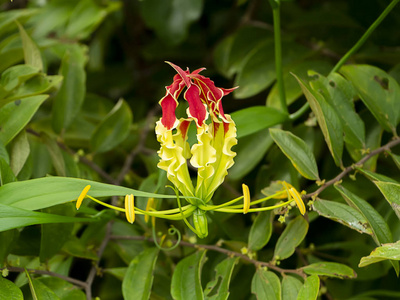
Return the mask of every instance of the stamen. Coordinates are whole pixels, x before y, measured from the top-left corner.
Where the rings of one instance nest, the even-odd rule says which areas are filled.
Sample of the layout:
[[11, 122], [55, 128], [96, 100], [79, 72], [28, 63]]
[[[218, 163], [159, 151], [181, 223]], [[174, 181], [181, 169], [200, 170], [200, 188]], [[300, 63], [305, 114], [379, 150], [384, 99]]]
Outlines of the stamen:
[[242, 184], [242, 187], [244, 198], [243, 213], [245, 214], [249, 211], [250, 205], [250, 194], [248, 186], [246, 184]]
[[132, 224], [135, 220], [135, 217], [134, 198], [133, 194], [131, 194], [125, 196], [125, 212], [128, 222]]
[[88, 192], [91, 187], [91, 185], [87, 185], [82, 191], [80, 195], [77, 200], [76, 204], [76, 208], [78, 211], [80, 207], [83, 201], [83, 200], [86, 196]]
[[304, 215], [306, 211], [306, 209], [303, 200], [302, 201], [301, 196], [295, 188], [291, 187], [289, 190], [289, 192], [292, 197], [295, 201], [301, 214]]

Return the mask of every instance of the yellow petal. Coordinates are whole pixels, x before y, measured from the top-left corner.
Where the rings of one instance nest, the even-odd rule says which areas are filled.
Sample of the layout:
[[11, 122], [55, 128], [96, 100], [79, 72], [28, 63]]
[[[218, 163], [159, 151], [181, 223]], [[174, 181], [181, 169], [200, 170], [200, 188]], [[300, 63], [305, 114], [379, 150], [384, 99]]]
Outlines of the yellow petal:
[[132, 224], [135, 220], [134, 202], [134, 198], [133, 194], [131, 194], [125, 196], [125, 212], [128, 222]]
[[292, 197], [295, 201], [301, 214], [304, 215], [306, 211], [306, 210], [305, 206], [300, 194], [298, 192], [295, 188], [291, 187], [289, 190], [289, 192]]
[[89, 190], [91, 187], [91, 185], [87, 185], [82, 191], [80, 195], [77, 200], [76, 204], [76, 208], [78, 211], [81, 205], [83, 200], [87, 194]]
[[246, 214], [248, 211], [250, 207], [250, 194], [248, 186], [246, 184], [242, 184], [242, 187], [244, 199], [243, 213]]

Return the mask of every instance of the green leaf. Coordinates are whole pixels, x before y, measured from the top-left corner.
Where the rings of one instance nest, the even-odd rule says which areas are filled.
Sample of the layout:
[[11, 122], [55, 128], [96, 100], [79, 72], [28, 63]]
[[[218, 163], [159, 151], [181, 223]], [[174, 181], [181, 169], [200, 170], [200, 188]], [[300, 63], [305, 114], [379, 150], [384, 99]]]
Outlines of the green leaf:
[[22, 101], [17, 101], [6, 105], [0, 108], [0, 142], [6, 145], [23, 129], [33, 116], [40, 106], [48, 97], [47, 95], [40, 95], [23, 99]]
[[69, 18], [67, 27], [65, 29], [65, 34], [70, 38], [82, 40], [88, 38], [96, 29], [100, 25], [107, 15], [107, 14], [121, 6], [119, 3], [107, 2], [102, 5], [98, 4], [96, 1], [90, 0], [84, 0], [76, 2], [78, 4], [74, 6]]
[[[11, 230], [0, 232], [0, 238], [1, 242], [0, 247], [0, 267], [3, 267], [3, 264], [5, 261], [16, 241], [19, 236], [19, 231], [15, 229]], [[0, 299], [2, 299], [1, 296]], [[0, 290], [1, 292], [1, 287]]]
[[335, 111], [324, 98], [319, 92], [309, 88], [303, 81], [293, 74], [293, 75], [297, 80], [301, 88], [309, 103], [311, 108], [315, 115], [329, 149], [332, 155], [337, 166], [342, 166], [343, 140], [343, 131], [342, 124], [340, 120]]
[[312, 76], [317, 77], [317, 80], [309, 82], [314, 91], [318, 91], [322, 94], [324, 98], [336, 112], [342, 122], [344, 133], [344, 141], [357, 149], [366, 149], [365, 140], [365, 126], [361, 118], [355, 111], [353, 100], [356, 96], [356, 92], [350, 83], [340, 75], [337, 73], [333, 73], [326, 77], [314, 72], [310, 72], [309, 75]]
[[254, 106], [236, 111], [230, 115], [235, 122], [237, 129], [237, 137], [240, 138], [270, 127], [282, 123], [287, 119], [287, 115], [276, 109], [263, 106]]
[[21, 290], [11, 281], [6, 279], [1, 276], [0, 277], [0, 299], [3, 300], [24, 300], [24, 298]]
[[398, 155], [393, 154], [392, 152], [389, 152], [389, 154], [395, 163], [398, 168], [400, 169], [400, 156]]
[[[57, 224], [42, 224], [41, 227], [40, 253], [39, 257], [41, 262], [45, 262], [58, 253], [65, 243], [70, 239], [74, 226], [73, 224], [63, 223]], [[67, 204], [58, 205], [44, 209], [43, 208], [42, 212], [52, 214], [71, 217], [75, 216], [76, 210], [72, 203], [65, 203]]]
[[174, 272], [172, 277], [171, 288], [171, 295], [174, 299], [178, 300], [185, 299], [193, 299], [200, 300], [204, 299], [203, 292], [201, 284], [201, 270], [206, 258], [205, 255], [206, 251], [202, 250], [203, 251], [197, 251], [191, 255], [181, 260], [177, 265]]
[[24, 165], [27, 160], [30, 153], [30, 146], [28, 140], [27, 135], [25, 131], [21, 131], [15, 138], [12, 143], [11, 148], [11, 160], [10, 165], [11, 169], [16, 176], [19, 174]]
[[203, 0], [167, 0], [160, 2], [157, 0], [147, 0], [140, 3], [141, 14], [147, 26], [155, 30], [156, 34], [166, 43], [172, 45], [176, 45], [182, 42], [187, 37], [189, 25], [200, 18], [203, 6]]
[[303, 285], [301, 281], [296, 278], [292, 276], [287, 275], [283, 277], [282, 282], [282, 300], [293, 300], [297, 299], [298, 294]]
[[237, 154], [234, 160], [236, 162], [228, 172], [230, 178], [234, 180], [240, 179], [250, 172], [264, 157], [266, 152], [270, 148], [273, 143], [273, 141], [269, 134], [268, 130], [263, 130], [256, 133], [243, 138], [239, 139], [238, 144], [234, 149]]
[[9, 164], [10, 162], [10, 160], [8, 152], [5, 146], [1, 141], [0, 143], [0, 158], [3, 158], [6, 163]]
[[280, 236], [277, 242], [275, 249], [274, 256], [274, 260], [282, 260], [287, 258], [291, 256], [294, 252], [296, 247], [302, 242], [306, 235], [308, 230], [309, 225], [307, 221], [305, 220], [303, 216], [298, 216], [291, 221], [284, 230]]
[[320, 283], [319, 277], [317, 275], [314, 275], [307, 277], [304, 284], [300, 290], [298, 295], [297, 300], [316, 300], [318, 296], [319, 289]]
[[324, 200], [317, 198], [317, 200], [313, 202], [313, 209], [318, 212], [318, 214], [325, 217], [349, 227], [361, 233], [364, 233], [372, 235], [372, 231], [367, 221], [361, 213], [356, 209], [348, 205], [343, 204], [337, 202]]
[[357, 276], [353, 269], [343, 264], [332, 262], [321, 262], [317, 263], [314, 263], [306, 266], [301, 269], [307, 274], [310, 275], [316, 275], [325, 276], [343, 279], [356, 278]]
[[41, 71], [43, 70], [43, 64], [40, 51], [36, 44], [32, 39], [26, 32], [21, 24], [17, 21], [16, 22], [18, 26], [22, 41], [24, 55], [25, 63], [29, 65], [33, 66], [37, 68]]
[[259, 268], [254, 275], [251, 285], [251, 292], [256, 295], [258, 300], [279, 300], [282, 298], [281, 291], [281, 286], [280, 281], [278, 277], [275, 273], [268, 271], [265, 269]]
[[91, 138], [91, 143], [92, 147], [95, 152], [105, 152], [110, 150], [114, 148], [118, 145], [125, 140], [129, 133], [131, 123], [133, 118], [131, 110], [128, 104], [121, 98], [114, 107], [101, 123], [97, 127], [94, 132]]
[[[287, 105], [291, 104], [302, 95], [302, 91], [297, 81], [291, 73], [297, 74], [301, 79], [305, 80], [309, 79], [307, 73], [310, 69], [320, 73], [329, 73], [332, 67], [331, 63], [321, 60], [313, 60], [309, 61], [305, 60], [307, 61], [302, 61], [289, 69], [290, 72], [284, 70], [284, 76], [283, 78]], [[278, 85], [276, 82], [271, 89], [269, 93], [266, 101], [268, 106], [280, 109], [281, 106], [280, 101]]]
[[335, 186], [335, 187], [346, 201], [349, 205], [358, 210], [364, 217], [368, 222], [372, 230], [374, 239], [377, 244], [380, 245], [383, 243], [388, 243], [392, 242], [392, 235], [389, 228], [387, 224], [380, 214], [366, 201], [360, 198], [343, 187], [339, 185]]
[[86, 48], [76, 45], [67, 49], [62, 60], [60, 70], [59, 72], [64, 78], [61, 86], [58, 92], [54, 98], [52, 125], [55, 132], [59, 133], [63, 130], [67, 129], [80, 110], [83, 103], [86, 91], [86, 74], [84, 68], [86, 61]]
[[258, 214], [251, 227], [248, 239], [248, 248], [253, 251], [257, 251], [262, 249], [269, 241], [272, 234], [273, 224], [272, 224], [275, 214], [271, 211], [267, 211], [265, 212], [261, 212]]
[[[99, 259], [99, 258], [95, 252], [95, 250], [92, 246], [87, 246], [82, 240], [75, 237], [73, 237], [66, 242], [61, 250], [70, 256], [72, 256], [76, 257], [95, 261]], [[98, 228], [98, 225], [95, 227]]]
[[396, 131], [396, 127], [400, 120], [400, 88], [395, 79], [394, 79], [384, 71], [376, 67], [367, 65], [346, 65], [341, 68], [340, 71], [353, 85], [356, 89], [361, 99], [383, 128], [387, 131], [395, 133]]
[[78, 198], [81, 192], [87, 185], [92, 185], [88, 194], [94, 197], [123, 196], [130, 194], [136, 196], [160, 198], [176, 198], [176, 195], [168, 195], [149, 193], [119, 186], [81, 179], [61, 177], [44, 177], [25, 181], [10, 183], [0, 187], [0, 203], [19, 208], [23, 208], [29, 210], [35, 210], [52, 206], [75, 200]]
[[398, 183], [397, 181], [391, 178], [384, 175], [366, 170], [361, 167], [356, 167], [356, 170], [363, 174], [364, 175], [369, 179], [373, 181], [380, 181], [387, 182]]
[[40, 69], [36, 67], [25, 64], [20, 65], [16, 65], [9, 68], [2, 73], [0, 81], [0, 85], [6, 92], [10, 92], [18, 87], [28, 80], [36, 76], [40, 73]]
[[41, 139], [46, 146], [51, 158], [52, 162], [53, 165], [56, 171], [57, 175], [62, 176], [66, 176], [65, 164], [63, 156], [60, 148], [55, 140], [45, 133], [41, 133]]
[[233, 270], [238, 261], [238, 258], [232, 258], [227, 258], [218, 264], [215, 268], [216, 276], [215, 274], [215, 279], [209, 282], [208, 283], [204, 291], [205, 297], [204, 299], [209, 300], [224, 300], [228, 299], [230, 293], [229, 290], [229, 285], [231, 281]]
[[132, 300], [149, 299], [153, 282], [153, 273], [158, 255], [159, 251], [157, 248], [148, 248], [140, 254], [133, 259], [129, 265], [128, 269], [122, 283], [122, 290], [123, 296], [125, 300]]
[[0, 186], [4, 185], [8, 183], [17, 181], [17, 179], [11, 169], [8, 163], [1, 157], [0, 158]]
[[238, 74], [235, 81], [235, 86], [240, 86], [240, 88], [234, 91], [235, 98], [241, 99], [250, 97], [255, 95], [262, 91], [272, 84], [276, 78], [275, 69], [274, 54], [273, 39], [264, 41], [255, 47], [248, 55], [243, 63], [243, 69]]
[[360, 267], [364, 267], [369, 265], [375, 263], [385, 260], [400, 260], [400, 241], [395, 242], [397, 243], [390, 243], [381, 245], [383, 246], [378, 247], [371, 252], [369, 256], [363, 257], [362, 257], [358, 266]]
[[0, 231], [3, 231], [11, 229], [16, 228], [37, 224], [54, 223], [66, 223], [87, 222], [91, 222], [96, 221], [95, 219], [85, 218], [78, 218], [62, 216], [58, 215], [35, 212], [2, 204], [0, 204]]
[[400, 220], [400, 184], [391, 182], [375, 181], [374, 182], [391, 206], [394, 211]]
[[[349, 205], [357, 209], [365, 218], [368, 222], [373, 232], [373, 237], [375, 242], [379, 246], [385, 243], [392, 243], [392, 234], [386, 222], [380, 214], [366, 201], [360, 198], [349, 191], [342, 186], [335, 186], [335, 187], [346, 201]], [[391, 261], [392, 264], [397, 274], [399, 274], [399, 262]]]
[[302, 176], [308, 179], [313, 180], [320, 180], [319, 178], [318, 169], [315, 158], [312, 152], [305, 142], [301, 139], [290, 132], [275, 128], [271, 128], [270, 131], [271, 136], [282, 151], [290, 160], [295, 168], [297, 169]]
[[[29, 276], [29, 283], [32, 295], [33, 300], [62, 300], [46, 285], [37, 279], [33, 279], [31, 280]], [[26, 296], [25, 300], [30, 300], [31, 298]]]
[[41, 277], [35, 280], [38, 281], [42, 283], [48, 287], [56, 296], [60, 298], [60, 300], [85, 300], [86, 296], [83, 291], [73, 284], [59, 278], [53, 277]]

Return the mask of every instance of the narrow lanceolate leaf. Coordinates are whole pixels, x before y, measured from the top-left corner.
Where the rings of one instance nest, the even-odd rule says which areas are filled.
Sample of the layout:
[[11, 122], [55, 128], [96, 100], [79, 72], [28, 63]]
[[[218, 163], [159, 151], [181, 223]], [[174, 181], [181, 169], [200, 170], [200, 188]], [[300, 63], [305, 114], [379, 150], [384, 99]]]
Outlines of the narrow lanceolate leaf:
[[318, 168], [316, 162], [315, 158], [312, 152], [305, 142], [290, 132], [275, 128], [271, 128], [270, 131], [271, 136], [282, 151], [290, 160], [295, 168], [297, 169], [302, 176], [308, 179], [313, 180], [319, 180]]
[[357, 196], [342, 186], [335, 186], [335, 187], [350, 206], [354, 207], [356, 209], [362, 214], [369, 224], [372, 230], [374, 239], [377, 244], [380, 245], [383, 243], [388, 243], [392, 242], [392, 235], [388, 226], [386, 222], [378, 212], [366, 201]]
[[50, 288], [39, 280], [37, 279], [32, 278], [32, 280], [29, 280], [29, 282], [33, 298], [33, 299], [42, 300], [61, 300]]
[[344, 133], [344, 141], [356, 149], [361, 149], [365, 148], [365, 126], [361, 118], [355, 111], [353, 100], [357, 93], [350, 83], [350, 82], [337, 73], [333, 73], [326, 77], [314, 72], [310, 72], [309, 76], [317, 76], [317, 81], [311, 81], [310, 84], [314, 91], [318, 91], [322, 94], [324, 98], [336, 112], [342, 122]]
[[287, 275], [283, 277], [282, 282], [282, 300], [293, 300], [297, 299], [298, 294], [300, 290], [303, 285], [302, 282], [298, 279], [292, 276]]
[[272, 230], [273, 226], [272, 224], [274, 215], [273, 211], [268, 211], [264, 212], [260, 212], [257, 216], [251, 227], [248, 240], [248, 248], [253, 251], [257, 251], [263, 248], [268, 242], [272, 234]]
[[298, 216], [290, 222], [281, 235], [278, 240], [275, 248], [274, 257], [275, 260], [282, 260], [287, 258], [291, 256], [294, 252], [296, 247], [302, 242], [305, 237], [308, 230], [309, 225], [307, 221], [302, 216]]
[[367, 221], [363, 215], [356, 209], [348, 205], [332, 201], [323, 200], [318, 198], [313, 204], [313, 209], [320, 215], [342, 224], [360, 232], [372, 235], [372, 231]]
[[151, 291], [153, 280], [153, 273], [159, 250], [156, 248], [148, 248], [140, 254], [133, 259], [130, 263], [122, 284], [122, 290], [123, 296], [125, 300], [145, 300], [149, 299]]
[[397, 181], [391, 178], [384, 175], [366, 170], [360, 167], [356, 167], [357, 172], [358, 171], [364, 175], [369, 179], [373, 181], [378, 181], [387, 182], [398, 183]]
[[400, 184], [396, 183], [379, 181], [374, 181], [374, 182], [391, 206], [394, 211], [400, 220]]
[[17, 176], [21, 170], [25, 163], [28, 158], [30, 151], [30, 146], [28, 140], [27, 135], [25, 131], [21, 131], [16, 137], [13, 141], [12, 145], [11, 146], [11, 159], [10, 166], [14, 174]]
[[41, 133], [41, 139], [46, 146], [51, 158], [54, 167], [58, 176], [66, 176], [65, 164], [63, 156], [60, 148], [55, 140], [45, 133]]
[[395, 133], [396, 131], [396, 127], [400, 120], [400, 88], [396, 80], [384, 71], [376, 67], [367, 65], [346, 65], [341, 68], [340, 71], [353, 85], [356, 89], [361, 99], [383, 128], [387, 131]]
[[251, 292], [256, 295], [258, 300], [281, 300], [281, 285], [278, 276], [274, 273], [261, 268], [256, 271], [252, 280], [251, 288]]
[[60, 89], [54, 99], [52, 125], [54, 130], [58, 133], [65, 129], [69, 126], [80, 110], [83, 103], [86, 91], [86, 74], [84, 68], [86, 60], [85, 48], [77, 46], [67, 50], [62, 60], [60, 70], [59, 72], [64, 78]]
[[1, 299], [23, 300], [24, 299], [22, 291], [11, 281], [4, 278], [0, 275], [0, 299]]
[[29, 65], [33, 66], [39, 69], [39, 70], [43, 70], [43, 64], [40, 51], [36, 44], [26, 32], [23, 27], [20, 23], [16, 21], [17, 25], [18, 25], [20, 34], [22, 41], [24, 56], [25, 63]]
[[357, 276], [353, 269], [343, 264], [332, 262], [322, 262], [318, 263], [314, 263], [306, 266], [302, 268], [305, 273], [309, 275], [318, 275], [338, 278], [343, 279], [356, 278]]
[[29, 210], [35, 210], [52, 206], [70, 201], [77, 200], [81, 192], [87, 185], [91, 185], [90, 195], [94, 197], [123, 196], [130, 194], [141, 197], [166, 198], [176, 198], [176, 196], [150, 193], [140, 191], [124, 187], [76, 178], [58, 177], [46, 177], [30, 180], [10, 183], [0, 187], [0, 203], [19, 208], [23, 208]]
[[400, 156], [398, 155], [396, 155], [391, 152], [389, 152], [390, 155], [393, 160], [398, 168], [400, 169]]
[[383, 246], [378, 247], [371, 252], [369, 256], [363, 257], [362, 257], [360, 262], [358, 266], [360, 267], [364, 267], [374, 263], [379, 262], [385, 260], [400, 260], [400, 241], [395, 242], [397, 243], [390, 243], [381, 245]]
[[319, 125], [323, 134], [328, 147], [332, 155], [337, 166], [342, 166], [343, 140], [343, 127], [341, 122], [336, 112], [335, 111], [318, 91], [315, 91], [307, 86], [304, 82], [295, 75], [293, 75], [297, 80], [309, 104], [317, 119]]
[[118, 145], [128, 136], [130, 128], [132, 121], [132, 113], [130, 108], [128, 104], [121, 98], [111, 111], [106, 117], [99, 125], [96, 129], [91, 138], [91, 142], [94, 152], [105, 152], [110, 150], [114, 148]]
[[204, 291], [205, 297], [206, 300], [224, 300], [228, 299], [230, 293], [229, 290], [229, 286], [234, 268], [239, 258], [227, 258], [221, 262], [216, 266], [215, 271], [216, 272], [215, 279], [209, 282], [206, 287]]
[[5, 158], [0, 157], [0, 186], [13, 182], [17, 181], [17, 180], [14, 174], [9, 165], [4, 159]]
[[304, 284], [300, 290], [298, 295], [297, 300], [316, 300], [318, 296], [319, 291], [320, 283], [319, 277], [317, 275], [313, 275], [308, 277], [307, 277], [304, 283]]
[[171, 288], [171, 294], [174, 299], [179, 300], [184, 299], [203, 300], [204, 298], [203, 292], [201, 284], [201, 270], [206, 258], [205, 255], [206, 251], [202, 250], [203, 251], [197, 251], [191, 255], [185, 258], [178, 263], [176, 267], [172, 277]]
[[231, 116], [235, 123], [237, 128], [237, 138], [243, 137], [269, 127], [282, 123], [287, 119], [287, 115], [276, 109], [264, 106], [253, 106], [235, 112], [231, 114]]
[[[385, 243], [392, 243], [392, 234], [386, 222], [383, 218], [369, 203], [355, 195], [343, 187], [341, 186], [335, 186], [335, 187], [346, 201], [349, 205], [357, 209], [365, 218], [368, 222], [373, 232], [373, 236], [374, 240], [377, 244], [379, 246]], [[399, 274], [399, 261], [391, 261], [392, 264], [397, 274]]]
[[15, 228], [22, 227], [30, 225], [38, 224], [55, 223], [64, 223], [87, 222], [92, 222], [96, 219], [84, 218], [79, 218], [62, 216], [58, 215], [35, 212], [2, 204], [0, 204], [0, 231], [3, 231]]
[[10, 103], [0, 108], [0, 142], [6, 145], [21, 131], [30, 120], [36, 112], [41, 104], [48, 98], [48, 95], [40, 95], [23, 99], [22, 101], [18, 101]]

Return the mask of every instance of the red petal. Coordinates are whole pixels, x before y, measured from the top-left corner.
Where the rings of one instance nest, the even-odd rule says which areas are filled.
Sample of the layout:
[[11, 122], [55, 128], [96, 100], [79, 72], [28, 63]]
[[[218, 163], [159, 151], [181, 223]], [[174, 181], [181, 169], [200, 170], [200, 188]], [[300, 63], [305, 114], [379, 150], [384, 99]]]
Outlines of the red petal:
[[167, 90], [166, 96], [163, 97], [159, 102], [162, 108], [162, 116], [161, 123], [168, 129], [172, 129], [176, 121], [175, 111], [178, 104], [177, 102]]
[[188, 129], [191, 122], [191, 120], [182, 120], [179, 126], [179, 128], [181, 132], [183, 139], [184, 140], [185, 140]]
[[203, 71], [204, 70], [206, 70], [206, 68], [201, 68], [197, 69], [190, 74], [197, 74]]
[[207, 114], [206, 109], [200, 99], [200, 90], [198, 86], [194, 84], [192, 84], [186, 91], [184, 95], [184, 98], [188, 101], [189, 105], [189, 109], [190, 117], [192, 117], [197, 120], [196, 121], [197, 125], [200, 126], [202, 125], [205, 119]]
[[170, 62], [166, 61], [166, 63], [167, 63], [176, 70], [176, 71], [184, 81], [187, 87], [189, 87], [191, 85], [190, 78], [187, 76], [189, 72], [187, 70], [186, 72], [184, 71], [178, 66]]

